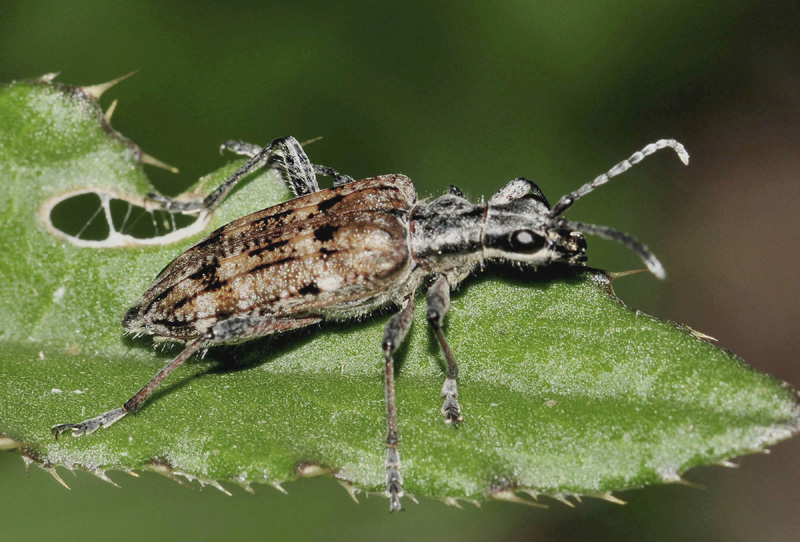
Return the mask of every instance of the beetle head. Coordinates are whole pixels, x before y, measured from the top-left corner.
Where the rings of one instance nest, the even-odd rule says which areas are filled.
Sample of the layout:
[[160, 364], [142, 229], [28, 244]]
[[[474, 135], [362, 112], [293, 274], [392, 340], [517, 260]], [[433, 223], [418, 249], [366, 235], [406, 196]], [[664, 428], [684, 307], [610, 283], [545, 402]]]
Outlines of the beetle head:
[[637, 254], [656, 277], [663, 279], [666, 275], [663, 267], [654, 254], [628, 234], [606, 227], [563, 219], [559, 215], [562, 211], [558, 204], [552, 210], [544, 197], [535, 192], [502, 204], [489, 205], [482, 241], [485, 258], [504, 259], [541, 267], [553, 262], [562, 262], [574, 265], [582, 265], [587, 259], [586, 252], [587, 246], [583, 234], [590, 234], [618, 242], [632, 249]]
[[502, 204], [489, 205], [483, 234], [482, 243], [485, 257], [493, 259], [503, 259], [538, 266], [546, 265], [552, 262], [562, 262], [579, 265], [586, 261], [586, 241], [581, 233], [548, 218], [550, 207], [543, 195], [538, 191]]
[[[662, 139], [643, 148], [593, 180], [561, 198], [551, 207], [536, 183], [519, 177], [493, 198], [495, 204], [490, 200], [483, 240], [484, 252], [487, 257], [503, 258], [542, 266], [556, 260], [578, 265], [586, 260], [586, 244], [582, 234], [591, 234], [621, 243], [634, 251], [657, 278], [665, 279], [665, 271], [655, 255], [643, 245], [627, 234], [607, 227], [566, 220], [560, 216], [578, 200], [615, 177], [623, 173], [648, 156], [662, 149], [669, 148], [675, 151], [681, 161], [688, 166], [689, 156], [682, 144], [672, 139]], [[520, 186], [530, 192], [522, 197], [517, 190]]]

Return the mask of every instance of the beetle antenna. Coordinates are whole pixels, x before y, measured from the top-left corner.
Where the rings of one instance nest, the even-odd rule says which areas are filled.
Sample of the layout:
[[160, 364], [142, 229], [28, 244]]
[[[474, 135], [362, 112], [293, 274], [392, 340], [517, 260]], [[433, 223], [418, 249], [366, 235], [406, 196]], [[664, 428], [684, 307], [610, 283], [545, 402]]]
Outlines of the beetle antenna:
[[596, 188], [606, 183], [611, 179], [623, 173], [648, 156], [664, 148], [672, 148], [677, 154], [680, 160], [687, 166], [689, 162], [689, 155], [682, 144], [673, 139], [663, 139], [648, 145], [627, 159], [617, 164], [608, 171], [582, 186], [578, 189], [560, 198], [558, 202], [554, 205], [548, 214], [550, 218], [558, 217], [574, 204], [577, 200], [591, 192]]
[[633, 250], [645, 264], [650, 272], [658, 278], [663, 280], [666, 276], [666, 272], [658, 259], [648, 248], [626, 233], [606, 227], [590, 224], [559, 219], [556, 224], [557, 228], [562, 229], [563, 228], [597, 236], [602, 238], [620, 243]]

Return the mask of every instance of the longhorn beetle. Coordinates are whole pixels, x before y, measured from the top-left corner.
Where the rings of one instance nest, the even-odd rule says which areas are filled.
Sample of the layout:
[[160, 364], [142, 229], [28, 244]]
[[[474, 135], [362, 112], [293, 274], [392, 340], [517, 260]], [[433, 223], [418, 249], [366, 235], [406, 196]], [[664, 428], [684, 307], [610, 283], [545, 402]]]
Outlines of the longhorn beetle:
[[[514, 179], [484, 203], [471, 204], [457, 187], [451, 186], [448, 193], [431, 201], [419, 201], [411, 180], [400, 173], [355, 180], [332, 169], [311, 163], [295, 137], [278, 138], [264, 148], [237, 141], [229, 141], [221, 147], [251, 158], [206, 199], [181, 202], [162, 196], [150, 195], [163, 209], [174, 212], [214, 211], [244, 176], [264, 166], [276, 167], [296, 197], [284, 203], [250, 214], [219, 228], [166, 266], [121, 323], [127, 332], [187, 343], [184, 349], [121, 407], [79, 423], [55, 425], [52, 430], [56, 437], [68, 430], [76, 437], [109, 426], [140, 407], [167, 376], [196, 352], [217, 344], [240, 342], [329, 320], [341, 320], [360, 316], [389, 303], [401, 307], [386, 325], [381, 346], [384, 359], [387, 420], [386, 491], [391, 511], [400, 509], [403, 491], [399, 457], [393, 354], [403, 340], [411, 324], [417, 290], [427, 283], [427, 319], [447, 360], [447, 373], [442, 390], [444, 422], [455, 424], [463, 420], [457, 390], [458, 366], [441, 327], [450, 303], [450, 291], [485, 260], [510, 260], [535, 268], [558, 262], [581, 266], [586, 260], [585, 233], [616, 241], [632, 249], [658, 279], [666, 276], [662, 265], [648, 249], [627, 234], [606, 227], [567, 220], [560, 216], [582, 197], [660, 149], [671, 148], [686, 165], [689, 157], [682, 144], [668, 138], [649, 145], [551, 206], [537, 184], [522, 177]], [[321, 190], [315, 175], [333, 177], [333, 188]]]

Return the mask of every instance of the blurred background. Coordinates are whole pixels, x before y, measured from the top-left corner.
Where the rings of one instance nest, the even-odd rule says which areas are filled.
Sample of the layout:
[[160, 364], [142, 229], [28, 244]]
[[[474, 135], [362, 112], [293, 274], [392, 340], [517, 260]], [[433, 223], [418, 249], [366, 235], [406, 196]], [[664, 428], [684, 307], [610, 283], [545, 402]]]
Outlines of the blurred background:
[[[216, 153], [219, 143], [232, 137], [262, 144], [289, 133], [301, 140], [324, 137], [306, 148], [312, 160], [356, 177], [401, 171], [414, 179], [422, 195], [437, 195], [455, 183], [473, 198], [486, 197], [520, 174], [537, 181], [551, 201], [598, 175], [645, 144], [667, 136], [682, 141], [693, 156], [687, 169], [669, 152], [660, 153], [573, 207], [568, 216], [629, 231], [656, 251], [669, 273], [664, 283], [642, 274], [615, 283], [624, 302], [661, 318], [683, 322], [714, 337], [754, 367], [800, 386], [798, 317], [800, 202], [800, 5], [796, 2], [642, 2], [325, 2], [111, 2], [2, 2], [0, 22], [0, 83], [61, 71], [59, 82], [89, 85], [141, 70], [102, 97], [104, 107], [119, 98], [112, 125], [152, 155], [181, 169], [180, 175], [149, 168], [155, 186], [173, 195], [226, 161]], [[572, 510], [555, 501], [547, 511], [500, 503], [459, 510], [426, 499], [390, 517], [385, 499], [365, 498], [358, 506], [331, 480], [317, 479], [287, 484], [288, 496], [263, 486], [256, 497], [234, 488], [232, 498], [211, 489], [187, 488], [147, 472], [138, 479], [112, 473], [121, 490], [83, 473], [67, 478], [69, 492], [36, 467], [27, 479], [19, 457], [0, 453], [0, 531], [5, 540], [167, 539], [234, 539], [422, 540], [796, 540], [800, 531], [800, 438], [774, 447], [770, 454], [743, 458], [739, 469], [702, 468], [686, 476], [706, 489], [669, 485], [622, 493], [626, 506], [590, 500]], [[590, 264], [611, 270], [638, 268], [640, 263], [626, 248], [590, 238]]]

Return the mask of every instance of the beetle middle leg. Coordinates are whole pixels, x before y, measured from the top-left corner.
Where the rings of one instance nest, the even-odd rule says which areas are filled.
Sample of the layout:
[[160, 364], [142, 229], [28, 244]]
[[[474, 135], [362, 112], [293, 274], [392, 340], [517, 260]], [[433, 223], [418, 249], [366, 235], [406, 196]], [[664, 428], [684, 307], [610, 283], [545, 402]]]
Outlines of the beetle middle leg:
[[394, 383], [394, 366], [392, 355], [404, 339], [411, 325], [415, 303], [413, 293], [404, 299], [404, 307], [390, 319], [385, 329], [382, 344], [385, 357], [385, 396], [387, 412], [387, 456], [385, 465], [387, 473], [387, 486], [386, 495], [390, 500], [390, 511], [401, 510], [400, 498], [405, 493], [402, 486], [403, 480], [400, 471], [400, 462], [399, 453], [397, 449], [398, 441], [396, 406]]
[[184, 350], [168, 363], [146, 384], [135, 394], [127, 400], [121, 408], [113, 409], [98, 416], [78, 423], [59, 424], [50, 429], [57, 439], [65, 431], [71, 431], [75, 437], [93, 433], [98, 429], [110, 426], [128, 414], [137, 411], [152, 394], [158, 385], [170, 374], [199, 350], [205, 347], [221, 343], [241, 341], [302, 327], [319, 322], [321, 317], [297, 318], [281, 318], [252, 316], [230, 318], [217, 323], [199, 337], [188, 342]]
[[455, 358], [442, 330], [442, 323], [450, 305], [450, 285], [445, 275], [440, 275], [429, 288], [426, 297], [427, 311], [426, 315], [429, 323], [433, 329], [448, 365], [446, 379], [440, 394], [445, 398], [442, 410], [446, 423], [455, 425], [463, 420], [460, 406], [457, 399], [458, 394], [457, 385], [458, 368]]

